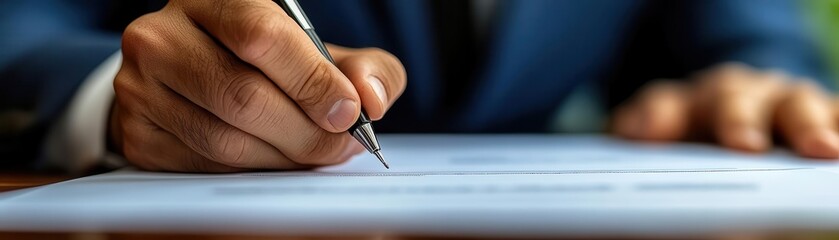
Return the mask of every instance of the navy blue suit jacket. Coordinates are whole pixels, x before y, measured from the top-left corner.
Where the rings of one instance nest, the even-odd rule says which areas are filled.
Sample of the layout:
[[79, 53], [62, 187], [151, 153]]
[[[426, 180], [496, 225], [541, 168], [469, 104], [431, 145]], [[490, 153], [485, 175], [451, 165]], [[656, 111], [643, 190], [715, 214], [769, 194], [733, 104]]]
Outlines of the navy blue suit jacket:
[[[484, 57], [477, 66], [474, 87], [467, 91], [463, 102], [443, 102], [441, 96], [442, 81], [435, 43], [436, 32], [431, 23], [432, 14], [426, 1], [402, 0], [300, 0], [322, 38], [328, 42], [353, 47], [380, 47], [393, 53], [403, 61], [408, 73], [408, 86], [405, 93], [385, 119], [377, 124], [377, 130], [384, 132], [536, 132], [545, 130], [552, 113], [574, 87], [586, 81], [598, 82], [610, 105], [620, 102], [645, 81], [656, 78], [683, 77], [694, 71], [725, 61], [738, 61], [762, 68], [774, 68], [820, 80], [827, 79], [793, 2], [781, 0], [754, 1], [748, 0], [633, 1], [593, 0], [542, 0], [500, 1], [498, 14], [488, 36]], [[1, 156], [13, 156], [24, 161], [37, 155], [45, 130], [60, 113], [85, 75], [108, 55], [118, 49], [119, 34], [126, 24], [142, 13], [159, 9], [165, 1], [45, 0], [33, 1], [11, 0], [0, 2], [0, 110], [27, 109], [34, 111], [36, 121], [24, 130], [3, 133]], [[441, 111], [445, 106], [453, 106], [460, 111]]]

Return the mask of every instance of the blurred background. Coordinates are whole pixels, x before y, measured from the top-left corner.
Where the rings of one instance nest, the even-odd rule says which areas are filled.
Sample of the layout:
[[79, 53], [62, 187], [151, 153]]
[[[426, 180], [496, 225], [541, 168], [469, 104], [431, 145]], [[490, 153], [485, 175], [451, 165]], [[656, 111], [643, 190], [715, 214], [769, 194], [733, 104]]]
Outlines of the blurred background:
[[[595, 86], [583, 85], [574, 91], [569, 99], [558, 108], [555, 118], [550, 129], [555, 132], [580, 133], [600, 132], [604, 131], [607, 125], [608, 112], [603, 106], [608, 104], [603, 102], [603, 97], [597, 91]], [[834, 83], [839, 87], [839, 0], [797, 0], [798, 3], [808, 25], [809, 31], [815, 38], [831, 74]]]
[[[817, 37], [825, 55], [828, 59], [829, 64], [834, 76], [839, 76], [839, 0], [802, 0], [801, 3], [810, 23], [814, 33]], [[839, 83], [839, 79], [834, 79], [835, 82]]]
[[[44, 1], [0, 0], [0, 28], [11, 32], [0, 32], [0, 69], [4, 66], [3, 62], [4, 56], [11, 56], [27, 49], [24, 45], [35, 41], [27, 38], [41, 39], [52, 35], [61, 34], [65, 23], [69, 26], [84, 25], [97, 28], [96, 34], [78, 34], [92, 39], [73, 39], [60, 42], [81, 49], [77, 55], [96, 57], [93, 51], [87, 50], [88, 45], [97, 45], [100, 38], [114, 46], [101, 55], [106, 56], [118, 48], [119, 34], [125, 26], [135, 18], [147, 12], [159, 9], [166, 1], [158, 0]], [[0, 79], [23, 79], [19, 85], [4, 86], [4, 89], [19, 88], [15, 91], [0, 92], [0, 136], [5, 132], [11, 132], [10, 142], [18, 142], [14, 135], [35, 121], [31, 109], [37, 97], [22, 90], [40, 88], [24, 78], [34, 78], [39, 75], [30, 73], [54, 74], [61, 78], [68, 76], [57, 71], [40, 71], [44, 69], [78, 69], [86, 71], [75, 75], [86, 76], [87, 70], [99, 63], [91, 61], [92, 67], [66, 67], [66, 62], [85, 64], [87, 61], [42, 61], [42, 59], [57, 59], [56, 56], [46, 54], [73, 55], [68, 51], [57, 51], [53, 49], [45, 49], [46, 56], [33, 56], [31, 61], [20, 63], [36, 67], [25, 68], [17, 66], [8, 68], [16, 71], [6, 75], [0, 70]], [[557, 108], [550, 129], [556, 132], [587, 132], [602, 131], [608, 111], [604, 106], [614, 106], [629, 96], [633, 89], [624, 88], [633, 83], [621, 83], [616, 85], [604, 84], [610, 88], [622, 91], [609, 99], [605, 99], [611, 95], [599, 93], [595, 86], [585, 85], [581, 86]], [[839, 52], [839, 0], [796, 0], [809, 26], [811, 34], [817, 39], [819, 50], [834, 77], [826, 80], [839, 84]], [[57, 96], [49, 99], [68, 99], [73, 92], [61, 92], [59, 87], [44, 88], [48, 90], [54, 90], [64, 95], [50, 92], [42, 95]], [[341, 31], [323, 31], [320, 36], [326, 40], [335, 40]], [[336, 25], [334, 20], [321, 18], [313, 19], [318, 26]], [[591, 5], [597, 7], [610, 6], [615, 2], [603, 1]], [[354, 43], [341, 43], [348, 46], [363, 47], [370, 45], [361, 45], [361, 40]], [[401, 125], [400, 119], [388, 118], [396, 127]], [[747, 1], [748, 4], [759, 6], [764, 1]], [[9, 45], [3, 45], [4, 41], [12, 41], [22, 46]], [[5, 108], [17, 110], [19, 104], [24, 111], [5, 111]], [[320, 1], [302, 1], [316, 6]], [[651, 79], [636, 75], [636, 79], [647, 80]], [[657, 42], [652, 42], [646, 45], [656, 46]], [[55, 62], [58, 66], [46, 65]], [[52, 4], [59, 1], [65, 4]], [[359, 1], [364, 3], [377, 1]], [[334, 29], [348, 29], [335, 27]], [[29, 34], [22, 34], [23, 30]]]

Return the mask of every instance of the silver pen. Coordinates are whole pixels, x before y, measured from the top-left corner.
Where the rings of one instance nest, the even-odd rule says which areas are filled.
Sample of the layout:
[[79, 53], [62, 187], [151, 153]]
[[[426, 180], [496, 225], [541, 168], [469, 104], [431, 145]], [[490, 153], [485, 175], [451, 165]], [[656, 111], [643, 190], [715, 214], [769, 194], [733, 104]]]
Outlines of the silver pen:
[[[367, 116], [363, 109], [358, 119], [347, 131], [358, 141], [364, 146], [367, 151], [375, 155], [384, 166], [389, 169], [389, 165], [385, 160], [381, 153], [381, 148], [372, 127], [372, 122]], [[313, 26], [296, 0], [279, 0], [278, 3], [289, 16], [297, 22], [313, 42], [324, 57], [334, 64], [334, 60], [323, 43], [315, 32]]]

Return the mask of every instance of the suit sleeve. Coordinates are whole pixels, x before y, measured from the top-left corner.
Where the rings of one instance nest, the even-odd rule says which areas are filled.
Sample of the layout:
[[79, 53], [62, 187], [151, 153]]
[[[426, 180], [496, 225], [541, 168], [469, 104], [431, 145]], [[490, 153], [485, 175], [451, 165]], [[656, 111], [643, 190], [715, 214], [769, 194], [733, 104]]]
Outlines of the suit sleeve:
[[5, 168], [32, 167], [40, 158], [47, 132], [60, 116], [79, 86], [90, 72], [108, 57], [119, 49], [119, 34], [100, 30], [98, 26], [105, 4], [99, 1], [46, 0], [36, 1], [10, 0], [0, 2], [0, 157], [0, 167]]
[[801, 76], [816, 80], [828, 88], [834, 88], [832, 80], [830, 76], [804, 21], [797, 2], [786, 0], [768, 0], [762, 1], [740, 0], [693, 0], [691, 1], [675, 1], [680, 7], [670, 15], [670, 31], [676, 33], [672, 38], [678, 51], [683, 53], [682, 58], [689, 65], [697, 69], [705, 68], [722, 62], [733, 61], [742, 62], [761, 69], [779, 69], [796, 76]]

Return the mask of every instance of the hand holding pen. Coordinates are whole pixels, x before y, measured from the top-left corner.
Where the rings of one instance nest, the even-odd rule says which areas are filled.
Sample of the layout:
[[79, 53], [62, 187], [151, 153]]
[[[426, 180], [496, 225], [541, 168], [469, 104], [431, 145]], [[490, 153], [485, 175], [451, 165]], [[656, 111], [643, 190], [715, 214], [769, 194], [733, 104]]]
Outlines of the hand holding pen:
[[126, 29], [123, 39], [123, 64], [115, 80], [116, 99], [110, 118], [109, 138], [115, 151], [122, 152], [128, 161], [143, 169], [188, 172], [225, 172], [255, 169], [296, 169], [342, 162], [365, 150], [347, 131], [357, 123], [363, 109], [370, 121], [382, 118], [389, 107], [401, 94], [406, 84], [404, 68], [394, 56], [380, 49], [357, 49], [329, 46], [335, 64], [329, 61], [295, 21], [276, 4], [270, 1], [246, 0], [174, 1], [161, 10], [139, 18]]

